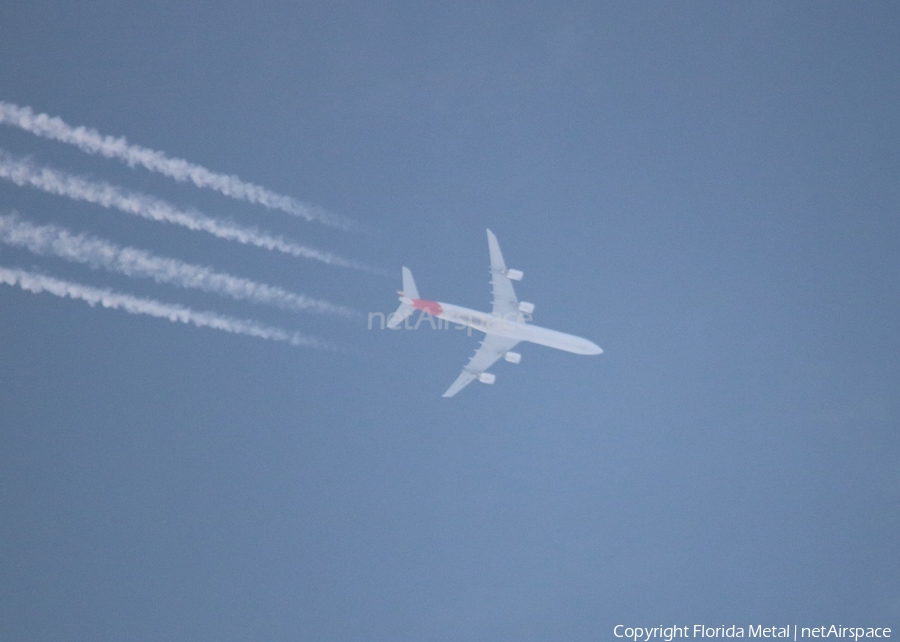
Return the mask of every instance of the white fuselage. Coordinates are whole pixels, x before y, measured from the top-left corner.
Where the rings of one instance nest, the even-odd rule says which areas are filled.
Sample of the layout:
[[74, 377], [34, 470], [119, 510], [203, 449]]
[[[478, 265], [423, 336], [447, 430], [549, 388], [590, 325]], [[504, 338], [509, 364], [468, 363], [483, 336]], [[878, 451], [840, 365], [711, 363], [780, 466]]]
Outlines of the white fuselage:
[[603, 350], [596, 344], [584, 338], [525, 323], [522, 314], [500, 316], [441, 302], [435, 302], [440, 307], [429, 311], [435, 316], [450, 323], [472, 328], [491, 335], [496, 335], [520, 341], [526, 341], [576, 354], [589, 355], [601, 354]]

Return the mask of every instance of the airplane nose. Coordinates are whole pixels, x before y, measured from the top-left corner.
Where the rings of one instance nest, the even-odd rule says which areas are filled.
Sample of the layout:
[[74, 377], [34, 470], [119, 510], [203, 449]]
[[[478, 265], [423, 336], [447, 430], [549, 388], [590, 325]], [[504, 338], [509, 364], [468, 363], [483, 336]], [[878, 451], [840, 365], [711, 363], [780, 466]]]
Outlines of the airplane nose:
[[590, 341], [586, 341], [585, 354], [589, 355], [593, 355], [602, 354], [603, 352], [602, 348]]

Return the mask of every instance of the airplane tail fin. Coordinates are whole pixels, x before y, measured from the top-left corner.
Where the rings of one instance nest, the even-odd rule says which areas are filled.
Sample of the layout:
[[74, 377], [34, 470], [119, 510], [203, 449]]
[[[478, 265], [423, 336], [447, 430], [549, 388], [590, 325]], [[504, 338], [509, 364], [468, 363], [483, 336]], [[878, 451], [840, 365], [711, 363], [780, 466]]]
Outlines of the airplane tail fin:
[[411, 271], [407, 268], [403, 266], [402, 271], [403, 291], [399, 293], [401, 303], [397, 310], [390, 316], [386, 326], [391, 329], [397, 328], [401, 323], [413, 313], [415, 309], [411, 302], [413, 300], [420, 299]]

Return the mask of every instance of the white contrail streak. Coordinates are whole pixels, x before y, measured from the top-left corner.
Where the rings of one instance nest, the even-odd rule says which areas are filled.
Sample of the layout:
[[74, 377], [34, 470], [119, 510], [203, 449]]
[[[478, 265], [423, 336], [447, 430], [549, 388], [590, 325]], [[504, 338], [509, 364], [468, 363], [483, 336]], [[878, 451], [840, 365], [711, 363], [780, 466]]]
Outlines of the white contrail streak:
[[203, 231], [223, 239], [323, 262], [332, 265], [377, 273], [381, 273], [374, 269], [331, 253], [308, 247], [254, 229], [218, 220], [193, 210], [181, 210], [166, 202], [151, 196], [122, 189], [104, 182], [90, 180], [47, 167], [40, 167], [26, 159], [18, 158], [0, 149], [0, 176], [20, 186], [31, 186], [46, 192], [115, 209], [151, 220], [179, 225], [195, 231]]
[[338, 349], [317, 339], [270, 326], [208, 312], [196, 311], [186, 307], [114, 292], [107, 289], [101, 289], [22, 270], [0, 267], [0, 283], [17, 286], [26, 291], [37, 293], [45, 292], [60, 297], [84, 301], [92, 306], [99, 305], [106, 308], [119, 309], [132, 314], [147, 315], [175, 322], [216, 329], [227, 332], [287, 343], [294, 346], [331, 350]]
[[132, 167], [141, 166], [151, 171], [160, 173], [182, 182], [188, 181], [201, 188], [212, 189], [232, 198], [262, 205], [270, 209], [279, 210], [312, 221], [316, 221], [344, 229], [351, 229], [355, 227], [352, 222], [286, 196], [278, 194], [264, 187], [246, 182], [235, 176], [216, 173], [182, 159], [168, 157], [163, 152], [128, 143], [125, 137], [116, 138], [102, 135], [94, 129], [69, 125], [59, 118], [43, 114], [35, 114], [31, 108], [0, 101], [0, 123], [18, 127], [38, 136], [70, 144], [88, 153], [121, 160]]
[[25, 249], [42, 256], [52, 255], [68, 260], [132, 277], [150, 278], [157, 282], [214, 293], [237, 299], [272, 305], [289, 310], [333, 315], [349, 318], [358, 318], [360, 314], [348, 308], [287, 291], [281, 288], [218, 272], [206, 267], [192, 264], [175, 259], [157, 256], [143, 250], [131, 247], [121, 247], [111, 242], [85, 234], [78, 234], [54, 225], [36, 225], [23, 220], [14, 214], [0, 216], [0, 242]]

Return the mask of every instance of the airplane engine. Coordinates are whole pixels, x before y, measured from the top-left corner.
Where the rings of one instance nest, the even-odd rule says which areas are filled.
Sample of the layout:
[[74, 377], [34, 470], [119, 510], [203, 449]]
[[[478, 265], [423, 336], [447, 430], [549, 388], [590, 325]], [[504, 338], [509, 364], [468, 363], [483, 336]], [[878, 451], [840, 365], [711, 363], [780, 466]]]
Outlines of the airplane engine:
[[477, 377], [480, 382], [487, 384], [493, 384], [496, 379], [496, 375], [492, 374], [493, 373], [481, 372]]
[[522, 271], [514, 269], [507, 269], [506, 275], [509, 279], [517, 281], [521, 281], [524, 275]]
[[511, 363], [516, 364], [520, 363], [521, 359], [521, 353], [511, 352], [505, 352], [504, 358], [506, 361]]
[[525, 314], [529, 314], [533, 313], [536, 305], [530, 302], [523, 301], [518, 304], [519, 311]]

